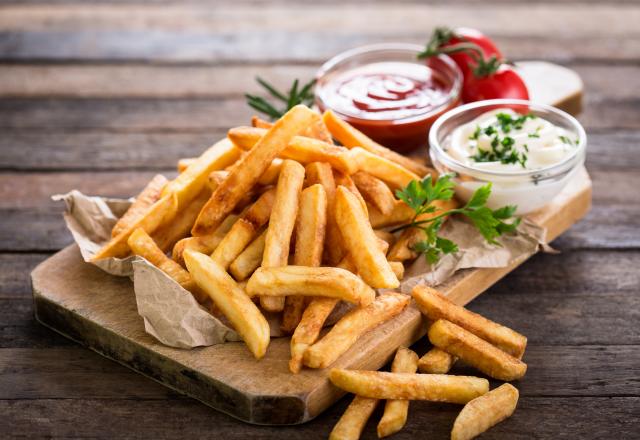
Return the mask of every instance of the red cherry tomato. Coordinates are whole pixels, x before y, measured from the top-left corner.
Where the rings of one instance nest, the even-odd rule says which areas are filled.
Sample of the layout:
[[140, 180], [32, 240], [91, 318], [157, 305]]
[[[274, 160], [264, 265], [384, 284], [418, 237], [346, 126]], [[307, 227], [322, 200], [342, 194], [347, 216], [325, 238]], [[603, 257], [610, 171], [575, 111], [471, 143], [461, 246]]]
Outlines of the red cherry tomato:
[[465, 76], [462, 94], [462, 98], [464, 102], [472, 102], [491, 99], [521, 99], [528, 100], [529, 96], [527, 88], [523, 80], [513, 69], [505, 65], [501, 65], [496, 72], [484, 77], [477, 77], [473, 75]]
[[[488, 59], [494, 56], [499, 60], [503, 58], [501, 53], [492, 40], [478, 30], [469, 28], [458, 28], [453, 31], [454, 36], [446, 43], [442, 47], [447, 47], [462, 43], [472, 43], [476, 45], [482, 50], [484, 59]], [[470, 75], [473, 69], [477, 65], [472, 56], [473, 52], [461, 52], [457, 53], [453, 53], [449, 55], [460, 68], [465, 78]]]

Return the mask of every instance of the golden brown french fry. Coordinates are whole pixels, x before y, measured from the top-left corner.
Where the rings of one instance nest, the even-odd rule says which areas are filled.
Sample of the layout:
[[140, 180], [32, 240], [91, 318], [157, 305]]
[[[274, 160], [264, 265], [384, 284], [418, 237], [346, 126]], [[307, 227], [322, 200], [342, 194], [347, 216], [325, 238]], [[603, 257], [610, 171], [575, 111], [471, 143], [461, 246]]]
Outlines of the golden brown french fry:
[[161, 270], [174, 280], [193, 295], [200, 304], [205, 303], [209, 296], [199, 288], [192, 279], [190, 274], [176, 262], [168, 258], [165, 254], [156, 244], [150, 236], [142, 229], [138, 227], [131, 235], [128, 240], [128, 244], [134, 254], [142, 257]]
[[[399, 431], [406, 423], [408, 412], [409, 400], [387, 400], [385, 406], [383, 415], [377, 427], [378, 438], [382, 438], [393, 434]], [[416, 373], [418, 357], [414, 351], [404, 347], [400, 347], [397, 351], [391, 367], [391, 373]]]
[[436, 290], [427, 286], [417, 286], [412, 290], [412, 295], [423, 314], [433, 321], [440, 319], [445, 319], [464, 328], [479, 337], [517, 358], [521, 358], [526, 348], [527, 338], [515, 331], [505, 326], [501, 325], [452, 302]]
[[250, 244], [245, 249], [232, 263], [229, 267], [229, 271], [234, 278], [238, 281], [244, 281], [259, 267], [262, 261], [264, 250], [266, 235], [266, 230]]
[[522, 378], [526, 373], [527, 365], [523, 362], [461, 327], [444, 319], [439, 319], [430, 326], [428, 333], [430, 342], [437, 347], [463, 360], [468, 364], [491, 377], [505, 381], [510, 381]]
[[387, 293], [379, 296], [368, 306], [354, 309], [339, 320], [324, 337], [306, 350], [303, 359], [306, 366], [313, 368], [325, 368], [334, 362], [356, 342], [366, 332], [387, 321], [402, 312], [409, 302], [408, 295], [396, 293]]
[[190, 165], [195, 162], [196, 158], [182, 158], [178, 160], [177, 165], [177, 169], [178, 173], [181, 173], [187, 169], [189, 165]]
[[387, 250], [395, 243], [396, 239], [396, 238], [393, 233], [380, 229], [375, 229], [374, 232], [378, 238], [379, 239], [385, 241], [387, 244]]
[[450, 370], [457, 359], [456, 357], [436, 347], [434, 347], [418, 360], [418, 368], [421, 373], [434, 374], [447, 374]]
[[330, 370], [329, 378], [334, 385], [346, 391], [365, 397], [380, 399], [423, 400], [464, 404], [482, 395], [486, 394], [489, 390], [489, 383], [487, 379], [470, 376], [459, 376], [428, 374], [391, 373], [387, 372], [335, 369]]
[[225, 271], [207, 255], [190, 250], [185, 250], [184, 257], [188, 271], [198, 286], [206, 292], [242, 338], [256, 359], [260, 359], [265, 355], [270, 339], [270, 330], [268, 322], [256, 306], [226, 271]]
[[[302, 136], [294, 136], [284, 150], [279, 153], [280, 158], [295, 160], [303, 164], [315, 162], [327, 162], [334, 168], [348, 174], [352, 174], [358, 170], [358, 164], [354, 159], [350, 150], [314, 138]], [[257, 142], [266, 134], [267, 130], [253, 127], [236, 127], [229, 130], [228, 137], [231, 141], [241, 149], [250, 151]]]
[[145, 212], [144, 216], [138, 219], [127, 228], [114, 237], [101, 248], [91, 259], [91, 261], [96, 261], [110, 257], [121, 258], [128, 256], [131, 250], [126, 242], [135, 229], [142, 228], [146, 232], [151, 234], [163, 225], [167, 223], [174, 218], [178, 210], [178, 196], [174, 193], [163, 197], [157, 201]]
[[358, 165], [358, 169], [376, 177], [387, 183], [393, 190], [405, 188], [412, 180], [420, 180], [419, 176], [396, 163], [375, 154], [369, 152], [359, 147], [355, 147], [350, 150], [353, 158]]
[[404, 264], [401, 262], [390, 261], [389, 264], [394, 273], [398, 279], [398, 280], [402, 280], [404, 277]]
[[349, 190], [353, 194], [357, 197], [358, 201], [366, 215], [368, 216], [368, 208], [365, 200], [360, 192], [354, 182], [349, 175], [344, 174], [337, 170], [334, 170], [334, 179], [336, 187], [343, 186]]
[[355, 128], [335, 115], [331, 110], [324, 111], [323, 120], [332, 136], [336, 139], [343, 145], [349, 148], [357, 147], [361, 147], [370, 152], [387, 159], [400, 165], [421, 177], [426, 176], [431, 170], [427, 167], [407, 157], [393, 151], [377, 143]]
[[396, 200], [392, 211], [387, 215], [381, 213], [378, 209], [370, 205], [368, 207], [369, 220], [373, 228], [383, 228], [391, 226], [397, 226], [403, 224], [409, 223], [415, 213], [411, 208], [402, 201]]
[[390, 214], [394, 210], [396, 200], [390, 188], [381, 180], [363, 171], [359, 171], [351, 176], [356, 186], [366, 201], [377, 208], [381, 212], [386, 215]]
[[474, 438], [512, 415], [516, 408], [519, 396], [518, 390], [510, 384], [506, 383], [499, 387], [467, 403], [456, 419], [451, 434], [451, 440], [469, 440]]
[[[289, 160], [284, 160], [278, 181], [275, 199], [268, 227], [262, 264], [262, 268], [269, 268], [287, 266], [291, 238], [298, 212], [299, 198], [304, 181], [305, 170], [299, 163]], [[267, 311], [278, 312], [284, 310], [285, 296], [263, 296], [260, 300], [261, 307]]]
[[353, 400], [347, 408], [333, 429], [329, 436], [329, 440], [358, 440], [367, 422], [377, 405], [379, 399], [372, 399], [359, 396], [355, 396]]
[[139, 194], [125, 213], [115, 224], [111, 232], [111, 236], [114, 237], [125, 230], [138, 220], [143, 217], [150, 208], [160, 197], [162, 189], [168, 181], [163, 175], [158, 174], [152, 178], [152, 179]]
[[357, 276], [346, 270], [335, 267], [319, 267], [297, 266], [292, 265], [279, 267], [260, 267], [253, 274], [247, 283], [247, 294], [252, 295], [260, 295], [264, 297], [282, 297], [290, 295], [315, 296], [337, 298], [363, 306], [371, 304], [375, 297], [375, 291], [365, 283]]
[[325, 241], [324, 260], [328, 265], [333, 266], [339, 262], [343, 256], [342, 238], [335, 220], [334, 210], [335, 202], [335, 182], [332, 169], [329, 164], [322, 162], [313, 162], [305, 167], [306, 185], [320, 184], [324, 187], [327, 198], [327, 215]]
[[[321, 264], [325, 238], [327, 202], [326, 193], [322, 185], [316, 184], [303, 190], [300, 197], [298, 216], [296, 222], [296, 237], [293, 264], [299, 266], [317, 267]], [[292, 295], [286, 296], [281, 328], [286, 333], [292, 333], [300, 321], [306, 302], [305, 296]]]
[[378, 244], [378, 240], [356, 197], [345, 187], [341, 186], [336, 189], [336, 203], [335, 210], [336, 220], [342, 235], [345, 248], [351, 256], [358, 269], [359, 275], [364, 279], [366, 283], [375, 288], [395, 288], [399, 286], [399, 282]]
[[269, 129], [273, 126], [273, 123], [262, 119], [259, 117], [254, 115], [251, 120], [252, 124], [253, 127]]
[[282, 166], [283, 160], [279, 158], [275, 158], [271, 163], [266, 170], [260, 177], [258, 180], [258, 184], [263, 185], [271, 185], [276, 184], [279, 176], [280, 171]]
[[238, 219], [240, 217], [234, 214], [230, 214], [215, 231], [213, 234], [199, 237], [189, 237], [179, 240], [174, 246], [172, 252], [172, 259], [184, 267], [184, 262], [183, 255], [185, 250], [190, 249], [202, 253], [210, 254], [219, 244], [229, 231]]
[[[417, 258], [418, 254], [413, 248], [415, 244], [426, 239], [425, 231], [417, 228], [408, 228], [403, 231], [398, 239], [389, 252], [387, 257], [391, 261], [404, 261]], [[448, 210], [457, 207], [457, 201], [452, 199], [448, 201], [437, 200], [432, 203], [437, 209], [433, 212], [419, 215], [416, 219], [418, 221], [428, 220]]]
[[225, 170], [215, 170], [217, 171], [212, 171], [209, 175], [207, 180], [207, 184], [211, 191], [214, 191], [228, 176], [229, 172]]
[[267, 169], [273, 160], [286, 146], [293, 136], [308, 126], [312, 119], [313, 111], [302, 105], [298, 105], [289, 110], [258, 142], [234, 167], [227, 179], [216, 189], [196, 220], [192, 233], [195, 236], [211, 234], [228, 214], [232, 212], [245, 193], [249, 191]]

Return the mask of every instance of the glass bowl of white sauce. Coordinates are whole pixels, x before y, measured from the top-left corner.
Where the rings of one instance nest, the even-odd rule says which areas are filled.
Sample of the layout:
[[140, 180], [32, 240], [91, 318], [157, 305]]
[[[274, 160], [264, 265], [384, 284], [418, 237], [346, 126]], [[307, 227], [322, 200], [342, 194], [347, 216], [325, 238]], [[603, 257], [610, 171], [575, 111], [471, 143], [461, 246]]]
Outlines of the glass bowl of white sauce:
[[517, 205], [516, 214], [521, 215], [536, 211], [548, 203], [562, 190], [584, 163], [587, 141], [585, 130], [574, 117], [554, 107], [523, 100], [500, 99], [482, 101], [463, 105], [447, 112], [434, 123], [429, 135], [430, 155], [434, 167], [441, 173], [453, 173], [456, 186], [456, 196], [467, 202], [477, 188], [491, 182], [492, 192], [487, 204], [492, 210], [507, 205]]

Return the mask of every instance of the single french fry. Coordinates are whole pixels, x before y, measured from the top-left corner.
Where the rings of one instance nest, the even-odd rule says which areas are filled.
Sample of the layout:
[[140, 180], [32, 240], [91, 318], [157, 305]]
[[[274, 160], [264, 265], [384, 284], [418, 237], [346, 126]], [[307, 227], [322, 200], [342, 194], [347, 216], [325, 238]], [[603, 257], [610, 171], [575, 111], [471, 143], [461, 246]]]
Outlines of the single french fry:
[[208, 177], [207, 181], [207, 185], [213, 192], [228, 176], [229, 172], [225, 170], [217, 170], [211, 172]]
[[254, 115], [251, 120], [253, 128], [254, 127], [259, 128], [263, 128], [268, 129], [272, 127], [273, 123], [262, 119], [259, 117]]
[[120, 258], [126, 257], [130, 253], [130, 249], [127, 243], [128, 238], [136, 229], [141, 228], [150, 234], [174, 218], [178, 210], [178, 196], [174, 193], [163, 197], [157, 201], [146, 211], [144, 215], [133, 223], [127, 228], [114, 237], [101, 248], [91, 259], [92, 262], [111, 257]]
[[389, 264], [392, 270], [398, 279], [398, 280], [402, 280], [404, 277], [404, 265], [402, 262], [390, 261]]
[[220, 225], [213, 234], [199, 237], [189, 237], [179, 240], [174, 246], [172, 252], [172, 259], [184, 267], [183, 253], [188, 249], [201, 253], [210, 254], [219, 244], [229, 231], [238, 219], [240, 217], [234, 214], [230, 214]]
[[341, 119], [330, 110], [326, 110], [323, 115], [323, 120], [331, 135], [347, 148], [361, 147], [370, 152], [380, 156], [398, 164], [420, 176], [426, 176], [431, 170], [427, 167], [407, 157], [393, 151], [377, 143], [351, 125]]
[[337, 170], [334, 170], [334, 179], [336, 187], [343, 186], [356, 196], [361, 207], [368, 217], [368, 209], [367, 204], [365, 200], [357, 187], [354, 182], [349, 175], [344, 174]]
[[275, 158], [268, 167], [258, 180], [258, 184], [263, 185], [271, 185], [276, 184], [282, 167], [283, 160], [279, 158]]
[[520, 360], [510, 355], [488, 342], [482, 339], [465, 329], [444, 319], [439, 319], [430, 326], [428, 333], [429, 339], [433, 345], [459, 358], [489, 376], [504, 381], [510, 381], [522, 378], [526, 373], [527, 365]]
[[405, 188], [412, 180], [420, 180], [419, 176], [398, 164], [359, 147], [355, 147], [351, 149], [352, 156], [357, 164], [358, 169], [378, 178], [390, 185], [393, 190]]
[[289, 110], [258, 142], [238, 163], [230, 172], [229, 176], [216, 189], [196, 220], [192, 233], [195, 236], [211, 234], [228, 214], [232, 212], [244, 195], [253, 187], [260, 177], [267, 169], [273, 160], [286, 146], [293, 136], [308, 126], [312, 119], [313, 111], [302, 105], [298, 105]]
[[335, 369], [330, 370], [329, 378], [334, 385], [346, 391], [365, 397], [380, 399], [415, 400], [423, 400], [464, 404], [482, 395], [486, 394], [489, 390], [489, 381], [483, 378], [468, 376], [460, 376], [429, 374], [392, 373], [387, 372]]
[[359, 275], [364, 279], [366, 283], [375, 288], [395, 288], [399, 286], [399, 282], [378, 244], [378, 239], [372, 229], [368, 219], [361, 208], [357, 198], [345, 187], [340, 186], [336, 191], [336, 204], [335, 209], [336, 221], [340, 229], [345, 248], [351, 256], [358, 269]]
[[332, 169], [329, 164], [322, 162], [314, 162], [305, 166], [306, 185], [309, 186], [316, 184], [321, 184], [325, 190], [327, 198], [327, 214], [325, 240], [324, 259], [327, 264], [334, 267], [341, 259], [344, 253], [342, 245], [342, 240], [339, 229], [335, 220], [334, 210], [335, 202], [335, 182]]
[[417, 286], [412, 290], [412, 295], [422, 313], [432, 320], [445, 319], [456, 324], [520, 360], [526, 348], [527, 338], [519, 333], [505, 326], [501, 325], [452, 302], [436, 290], [427, 286]]
[[225, 271], [207, 255], [190, 250], [185, 250], [184, 257], [188, 270], [196, 284], [207, 293], [215, 304], [234, 327], [256, 359], [262, 358], [266, 352], [270, 339], [270, 330], [268, 322], [257, 307], [238, 285], [229, 274]]
[[[426, 235], [424, 231], [418, 228], [408, 228], [403, 231], [398, 239], [389, 252], [387, 257], [391, 261], [404, 261], [417, 258], [418, 254], [413, 248], [415, 244], [426, 239]], [[416, 219], [418, 221], [425, 221], [437, 216], [446, 211], [457, 207], [457, 201], [453, 199], [447, 201], [437, 200], [431, 203], [437, 208], [434, 212], [419, 215]]]
[[387, 293], [379, 296], [368, 306], [354, 309], [339, 320], [325, 336], [305, 351], [303, 358], [304, 364], [311, 368], [325, 368], [331, 364], [350, 348], [363, 334], [401, 313], [409, 303], [409, 296], [397, 293]]
[[[382, 438], [393, 434], [399, 431], [406, 423], [408, 412], [409, 400], [387, 400], [385, 406], [383, 415], [377, 427], [378, 438]], [[416, 373], [418, 357], [414, 351], [404, 347], [400, 347], [397, 351], [391, 367], [391, 373]]]
[[[326, 162], [336, 169], [348, 174], [352, 174], [358, 170], [358, 164], [353, 158], [350, 150], [314, 138], [302, 136], [294, 136], [284, 150], [279, 153], [279, 157], [294, 160], [304, 164], [315, 162]], [[236, 127], [229, 130], [228, 137], [235, 145], [244, 150], [250, 151], [265, 134], [268, 130], [252, 127]]]
[[[299, 266], [317, 267], [321, 264], [323, 251], [326, 226], [327, 200], [325, 191], [322, 185], [316, 184], [303, 190], [301, 194], [296, 225], [296, 237], [293, 264]], [[300, 321], [306, 302], [305, 296], [292, 295], [286, 296], [281, 328], [286, 333], [292, 333]]]
[[402, 201], [396, 200], [392, 211], [388, 214], [382, 214], [378, 209], [371, 205], [368, 206], [368, 213], [370, 222], [373, 228], [383, 228], [391, 226], [397, 226], [403, 224], [409, 223], [413, 217], [415, 213], [411, 208]]
[[[291, 238], [298, 212], [299, 198], [304, 180], [304, 169], [299, 163], [289, 160], [284, 160], [277, 185], [275, 199], [266, 235], [262, 267], [269, 268], [286, 266], [288, 262]], [[278, 312], [284, 310], [285, 296], [263, 296], [260, 300], [261, 308], [271, 312]]]
[[115, 224], [111, 232], [111, 236], [114, 237], [125, 230], [138, 220], [143, 217], [150, 208], [160, 197], [162, 189], [168, 181], [163, 175], [158, 174], [148, 183], [125, 213]]
[[387, 250], [395, 243], [396, 239], [396, 238], [393, 233], [380, 229], [374, 229], [374, 232], [378, 239], [385, 241], [387, 244]]
[[329, 440], [358, 440], [368, 420], [375, 409], [379, 401], [378, 399], [372, 399], [356, 395], [339, 420], [329, 435]]
[[447, 374], [450, 370], [457, 359], [456, 357], [436, 347], [434, 347], [419, 359], [418, 364], [418, 368], [421, 373], [434, 374]]
[[178, 160], [177, 165], [177, 169], [178, 173], [181, 173], [187, 169], [191, 164], [195, 162], [197, 158], [182, 158]]
[[466, 404], [456, 419], [451, 434], [451, 440], [469, 440], [474, 438], [512, 415], [516, 408], [519, 396], [518, 390], [510, 384], [506, 383], [483, 395], [474, 399]]
[[366, 201], [377, 208], [377, 209], [384, 214], [389, 214], [394, 210], [396, 200], [390, 188], [381, 180], [363, 171], [359, 171], [351, 176], [356, 186]]
[[239, 282], [247, 279], [260, 265], [262, 261], [264, 250], [266, 235], [266, 230], [242, 251], [229, 267], [229, 271], [234, 278]]
[[208, 299], [208, 295], [198, 287], [191, 277], [189, 273], [177, 263], [166, 256], [164, 252], [160, 249], [149, 235], [142, 229], [138, 227], [131, 235], [128, 240], [128, 244], [134, 254], [142, 257], [161, 270], [173, 279], [185, 289], [192, 293], [198, 302], [202, 304]]
[[365, 283], [357, 276], [346, 270], [335, 267], [319, 267], [297, 266], [292, 265], [279, 267], [260, 267], [253, 274], [247, 283], [247, 292], [251, 295], [260, 295], [264, 297], [282, 297], [290, 295], [316, 296], [336, 298], [363, 306], [371, 304], [375, 297], [375, 291]]

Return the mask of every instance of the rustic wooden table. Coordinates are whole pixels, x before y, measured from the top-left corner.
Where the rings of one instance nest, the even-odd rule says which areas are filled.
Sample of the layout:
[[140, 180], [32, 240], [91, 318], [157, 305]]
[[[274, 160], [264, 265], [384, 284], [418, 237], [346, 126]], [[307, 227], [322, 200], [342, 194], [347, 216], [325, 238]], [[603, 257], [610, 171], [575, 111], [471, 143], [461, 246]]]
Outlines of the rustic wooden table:
[[[484, 438], [639, 438], [640, 429], [640, 157], [637, 148], [640, 137], [640, 4], [629, 1], [539, 1], [517, 4], [500, 0], [433, 1], [428, 7], [418, 0], [401, 2], [278, 0], [264, 3], [252, 0], [175, 2], [156, 0], [142, 4], [121, 0], [81, 2], [54, 0], [48, 2], [0, 0], [0, 317], [0, 438], [74, 437], [223, 438], [325, 438], [349, 401], [344, 399], [314, 421], [294, 428], [249, 426], [173, 392], [42, 327], [33, 318], [28, 272], [39, 262], [72, 241], [61, 220], [61, 206], [50, 201], [50, 195], [76, 188], [93, 195], [126, 196], [133, 194], [157, 171], [172, 175], [176, 159], [198, 153], [231, 126], [245, 123], [250, 115], [242, 93], [258, 91], [253, 79], [257, 74], [284, 86], [296, 77], [309, 79], [321, 62], [341, 50], [366, 43], [386, 41], [424, 42], [433, 26], [441, 24], [476, 26], [492, 35], [511, 59], [548, 59], [576, 69], [586, 82], [586, 109], [581, 118], [589, 133], [588, 168], [594, 181], [594, 206], [587, 218], [553, 243], [562, 255], [537, 255], [470, 305], [472, 309], [515, 328], [529, 337], [527, 377], [518, 384], [522, 396], [515, 416], [487, 433]], [[459, 406], [412, 402], [408, 424], [395, 438], [447, 438]], [[374, 438], [375, 423], [369, 423], [364, 437]]]

